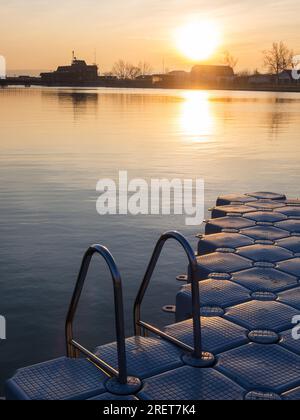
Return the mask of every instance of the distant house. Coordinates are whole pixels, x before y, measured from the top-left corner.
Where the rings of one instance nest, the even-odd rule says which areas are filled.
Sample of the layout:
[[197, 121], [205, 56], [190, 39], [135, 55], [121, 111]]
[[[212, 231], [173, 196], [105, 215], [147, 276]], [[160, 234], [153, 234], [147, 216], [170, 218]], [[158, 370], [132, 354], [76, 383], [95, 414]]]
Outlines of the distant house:
[[167, 74], [154, 74], [150, 77], [152, 77], [152, 83], [153, 85], [158, 84], [164, 83], [169, 81], [170, 80], [170, 76]]
[[152, 75], [152, 84], [157, 87], [172, 88], [188, 88], [190, 85], [191, 80], [190, 73], [185, 71], [173, 71], [163, 74], [156, 74]]
[[288, 84], [295, 83], [295, 81], [293, 78], [292, 74], [292, 70], [285, 70], [280, 73], [279, 72], [278, 78], [276, 75], [264, 74], [256, 74], [252, 76], [251, 75], [248, 79], [249, 84], [254, 85], [267, 85], [279, 83], [280, 84]]
[[202, 82], [215, 82], [220, 83], [225, 82], [229, 82], [234, 80], [234, 69], [229, 66], [207, 65], [197, 65], [192, 68], [191, 73], [191, 77], [193, 81]]
[[185, 71], [175, 70], [176, 71], [171, 71], [167, 74], [171, 77], [178, 79], [187, 79], [185, 78], [189, 77], [189, 73]]
[[257, 74], [250, 76], [248, 79], [249, 84], [254, 85], [264, 85], [271, 84], [273, 81], [273, 76], [268, 74]]
[[288, 69], [283, 71], [278, 75], [278, 79], [279, 83], [285, 84], [286, 83], [288, 84], [294, 82], [294, 80], [292, 74], [292, 70], [288, 70]]

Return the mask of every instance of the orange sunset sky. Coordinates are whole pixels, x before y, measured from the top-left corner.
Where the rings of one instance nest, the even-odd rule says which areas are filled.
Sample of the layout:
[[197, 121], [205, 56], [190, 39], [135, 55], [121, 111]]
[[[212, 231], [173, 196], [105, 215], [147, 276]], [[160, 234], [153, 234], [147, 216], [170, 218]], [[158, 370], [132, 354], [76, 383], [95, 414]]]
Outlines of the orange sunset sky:
[[1, 0], [0, 29], [0, 54], [6, 57], [8, 69], [54, 69], [60, 64], [68, 64], [71, 59], [71, 53], [74, 48], [78, 57], [85, 59], [89, 62], [93, 62], [97, 50], [97, 63], [102, 71], [109, 71], [116, 60], [123, 58], [134, 63], [145, 60], [151, 63], [154, 71], [162, 71], [163, 61], [168, 69], [189, 69], [193, 63], [176, 45], [175, 35], [179, 28], [191, 21], [213, 22], [219, 33], [219, 45], [209, 60], [220, 64], [221, 51], [227, 50], [239, 59], [238, 70], [262, 68], [262, 50], [268, 48], [272, 42], [281, 40], [300, 55], [300, 4], [298, 0], [177, 0], [80, 0]]

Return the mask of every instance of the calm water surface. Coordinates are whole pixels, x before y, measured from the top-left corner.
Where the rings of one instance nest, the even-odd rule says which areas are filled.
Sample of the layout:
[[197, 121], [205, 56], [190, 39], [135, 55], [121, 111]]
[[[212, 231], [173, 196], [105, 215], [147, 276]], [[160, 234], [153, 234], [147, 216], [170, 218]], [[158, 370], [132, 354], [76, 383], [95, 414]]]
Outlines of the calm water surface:
[[[19, 367], [62, 355], [65, 351], [64, 336], [64, 320], [83, 252], [92, 243], [102, 243], [108, 246], [115, 256], [123, 275], [126, 312], [127, 333], [132, 334], [132, 304], [158, 234], [169, 229], [181, 230], [195, 245], [194, 235], [203, 230], [203, 226], [187, 228], [181, 216], [162, 217], [152, 216], [145, 217], [99, 216], [96, 212], [96, 183], [102, 177], [116, 178], [119, 170], [129, 170], [129, 177], [156, 178], [204, 178], [206, 186], [206, 210], [212, 205], [219, 194], [235, 191], [271, 190], [285, 192], [292, 197], [299, 196], [300, 173], [299, 169], [300, 147], [300, 94], [275, 94], [269, 93], [102, 90], [4, 89], [0, 91], [0, 238], [0, 314], [7, 318], [7, 341], [0, 342], [0, 385]], [[81, 341], [92, 349], [96, 345], [114, 340], [113, 321], [112, 289], [108, 273], [101, 261], [95, 261], [81, 303], [76, 329]], [[178, 286], [174, 276], [186, 270], [186, 262], [177, 248], [170, 244], [164, 253], [145, 303], [144, 317], [161, 325], [173, 322], [172, 316], [162, 314], [161, 307], [174, 302]]]

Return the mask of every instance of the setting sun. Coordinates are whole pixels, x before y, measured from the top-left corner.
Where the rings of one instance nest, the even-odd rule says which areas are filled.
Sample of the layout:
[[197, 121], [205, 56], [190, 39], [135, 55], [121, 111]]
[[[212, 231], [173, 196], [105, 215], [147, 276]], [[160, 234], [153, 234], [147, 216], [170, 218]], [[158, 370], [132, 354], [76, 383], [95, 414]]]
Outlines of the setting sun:
[[220, 36], [219, 31], [217, 27], [214, 23], [208, 21], [200, 22], [194, 22], [187, 24], [179, 29], [176, 34], [176, 40], [177, 46], [181, 53], [185, 55], [188, 58], [195, 61], [199, 61], [208, 59], [216, 50], [219, 45], [220, 41]]

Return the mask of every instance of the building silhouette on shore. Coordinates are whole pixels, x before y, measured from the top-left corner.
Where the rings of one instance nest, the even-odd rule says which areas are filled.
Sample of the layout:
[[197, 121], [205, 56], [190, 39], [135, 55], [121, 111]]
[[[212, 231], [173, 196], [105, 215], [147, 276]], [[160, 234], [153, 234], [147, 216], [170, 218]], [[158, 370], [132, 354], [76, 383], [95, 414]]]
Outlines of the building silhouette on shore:
[[72, 62], [70, 66], [59, 66], [56, 71], [52, 72], [42, 73], [40, 74], [42, 82], [48, 85], [62, 85], [71, 83], [73, 85], [79, 85], [82, 83], [89, 83], [98, 81], [98, 67], [96, 64], [92, 65], [88, 65], [84, 60], [78, 60], [73, 53], [73, 58]]

